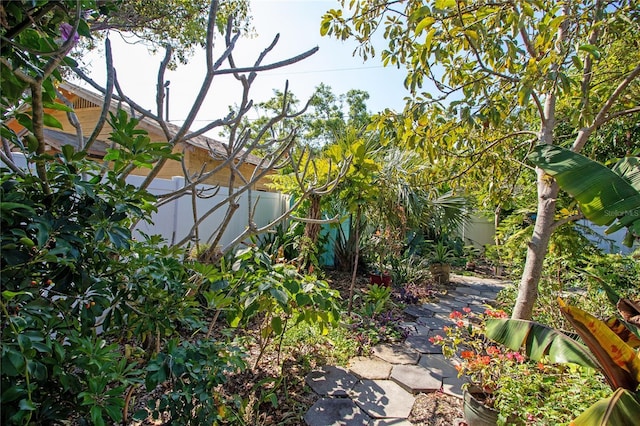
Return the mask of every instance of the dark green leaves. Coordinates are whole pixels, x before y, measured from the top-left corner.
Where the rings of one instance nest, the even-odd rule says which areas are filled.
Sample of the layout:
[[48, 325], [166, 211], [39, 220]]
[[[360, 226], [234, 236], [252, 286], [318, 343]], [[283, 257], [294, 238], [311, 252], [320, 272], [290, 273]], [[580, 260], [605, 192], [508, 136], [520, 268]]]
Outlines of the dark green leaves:
[[618, 221], [607, 229], [608, 234], [624, 227], [628, 228], [629, 232], [625, 243], [630, 245], [632, 238], [640, 237], [640, 173], [637, 159], [624, 159], [612, 170], [586, 157], [563, 148], [549, 145], [540, 145], [535, 147], [528, 158], [536, 165], [555, 178], [561, 188], [566, 191], [578, 201], [581, 209], [586, 218], [598, 225], [610, 225]]

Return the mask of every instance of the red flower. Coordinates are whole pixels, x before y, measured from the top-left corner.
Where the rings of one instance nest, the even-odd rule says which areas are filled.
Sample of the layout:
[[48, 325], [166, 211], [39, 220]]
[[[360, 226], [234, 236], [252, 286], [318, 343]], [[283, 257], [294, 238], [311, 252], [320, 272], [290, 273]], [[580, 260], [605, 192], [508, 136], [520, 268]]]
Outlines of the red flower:
[[461, 312], [457, 311], [454, 311], [450, 313], [449, 317], [453, 319], [462, 318], [463, 316]]
[[505, 312], [501, 310], [495, 310], [487, 309], [486, 311], [485, 309], [485, 314], [493, 318], [506, 318], [507, 316], [506, 312]]
[[489, 355], [496, 355], [501, 353], [500, 349], [498, 347], [494, 346], [488, 346], [486, 350]]
[[441, 342], [443, 339], [444, 338], [440, 335], [436, 335], [431, 337], [427, 340], [433, 344], [438, 343], [436, 342]]
[[465, 313], [469, 313], [471, 312], [471, 308], [467, 307], [464, 307], [463, 310]]

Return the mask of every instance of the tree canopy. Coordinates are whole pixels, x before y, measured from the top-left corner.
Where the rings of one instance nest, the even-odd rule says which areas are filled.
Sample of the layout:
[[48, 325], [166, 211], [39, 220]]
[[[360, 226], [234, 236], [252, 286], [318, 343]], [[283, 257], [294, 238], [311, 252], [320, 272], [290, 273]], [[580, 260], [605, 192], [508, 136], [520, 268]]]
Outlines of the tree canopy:
[[[580, 151], [599, 128], [640, 112], [640, 51], [636, 35], [640, 29], [639, 4], [636, 0], [563, 2], [536, 0], [522, 0], [498, 2], [481, 0], [383, 1], [366, 0], [358, 2], [341, 1], [343, 10], [329, 10], [322, 20], [321, 33], [344, 39], [354, 36], [360, 43], [357, 52], [366, 58], [376, 53], [373, 35], [381, 31], [387, 43], [380, 54], [383, 64], [406, 67], [406, 85], [413, 94], [401, 115], [386, 111], [378, 122], [379, 128], [406, 146], [422, 148], [430, 157], [437, 157], [442, 167], [459, 171], [454, 176], [468, 175], [471, 170], [483, 170], [486, 176], [496, 172], [495, 154], [510, 161], [501, 162], [505, 174], [519, 162], [525, 161], [526, 155], [535, 144], [566, 144], [575, 152]], [[555, 202], [560, 188], [540, 169], [536, 169], [538, 208], [514, 317], [529, 318], [537, 295], [537, 285], [551, 232], [558, 226], [555, 216]], [[574, 136], [570, 139], [560, 137], [559, 128]]]

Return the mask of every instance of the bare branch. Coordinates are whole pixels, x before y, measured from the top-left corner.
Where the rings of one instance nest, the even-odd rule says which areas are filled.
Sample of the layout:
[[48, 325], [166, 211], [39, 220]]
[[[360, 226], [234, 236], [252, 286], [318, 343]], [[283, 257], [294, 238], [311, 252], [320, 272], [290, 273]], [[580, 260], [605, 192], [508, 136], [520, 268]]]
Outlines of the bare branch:
[[[14, 163], [13, 159], [8, 156], [4, 151], [0, 150], [0, 160], [10, 169], [19, 176], [23, 178], [27, 175]], [[3, 143], [6, 142], [6, 139], [2, 138]]]
[[571, 149], [575, 152], [579, 152], [584, 146], [590, 136], [597, 128], [611, 119], [608, 116], [609, 112], [614, 105], [627, 88], [640, 74], [640, 64], [638, 64], [616, 88], [601, 108], [594, 119], [593, 123], [590, 126], [580, 129]]
[[556, 221], [551, 225], [551, 229], [554, 230], [563, 225], [571, 222], [575, 222], [576, 221], [584, 218], [584, 215], [581, 213], [566, 217]]

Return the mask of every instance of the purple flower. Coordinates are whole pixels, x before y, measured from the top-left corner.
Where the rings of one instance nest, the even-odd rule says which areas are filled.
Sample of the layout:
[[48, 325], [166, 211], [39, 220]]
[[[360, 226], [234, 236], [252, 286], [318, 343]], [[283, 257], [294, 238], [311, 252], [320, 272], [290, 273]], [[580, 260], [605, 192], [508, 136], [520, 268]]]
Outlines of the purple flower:
[[79, 35], [77, 32], [73, 31], [73, 26], [68, 23], [62, 23], [59, 28], [60, 30], [60, 34], [62, 43], [65, 43], [69, 38], [73, 38], [73, 42], [72, 45], [75, 45], [79, 40]]

